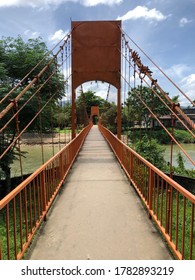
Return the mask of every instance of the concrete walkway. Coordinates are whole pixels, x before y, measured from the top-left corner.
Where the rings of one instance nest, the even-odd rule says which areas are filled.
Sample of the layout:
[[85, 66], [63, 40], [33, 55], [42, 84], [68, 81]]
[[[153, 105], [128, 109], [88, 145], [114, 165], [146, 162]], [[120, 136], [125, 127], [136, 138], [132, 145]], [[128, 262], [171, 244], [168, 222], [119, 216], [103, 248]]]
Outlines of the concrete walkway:
[[133, 260], [167, 260], [172, 258], [167, 248], [146, 212], [141, 202], [118, 163], [114, 155], [98, 130], [97, 126], [93, 126], [75, 163], [72, 168], [63, 188], [58, 196], [45, 224], [38, 235], [35, 239], [35, 246], [33, 245], [26, 258], [33, 260], [58, 260], [62, 259], [71, 260], [84, 260], [88, 259], [99, 260], [135, 259]]

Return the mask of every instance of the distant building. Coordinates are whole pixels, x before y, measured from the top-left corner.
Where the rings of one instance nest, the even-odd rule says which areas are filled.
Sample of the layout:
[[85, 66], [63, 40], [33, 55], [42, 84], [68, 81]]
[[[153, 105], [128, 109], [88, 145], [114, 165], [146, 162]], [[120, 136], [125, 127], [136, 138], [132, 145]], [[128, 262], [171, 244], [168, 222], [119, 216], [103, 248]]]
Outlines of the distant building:
[[[182, 110], [195, 124], [195, 108], [182, 108]], [[171, 124], [172, 120], [171, 115], [167, 115], [159, 117], [160, 120], [165, 127], [171, 127]], [[179, 128], [183, 128], [183, 126], [177, 118], [175, 116], [175, 127]], [[186, 125], [188, 126], [187, 122], [181, 117], [179, 116], [181, 115], [177, 114]], [[160, 126], [160, 125], [155, 119], [154, 126]]]

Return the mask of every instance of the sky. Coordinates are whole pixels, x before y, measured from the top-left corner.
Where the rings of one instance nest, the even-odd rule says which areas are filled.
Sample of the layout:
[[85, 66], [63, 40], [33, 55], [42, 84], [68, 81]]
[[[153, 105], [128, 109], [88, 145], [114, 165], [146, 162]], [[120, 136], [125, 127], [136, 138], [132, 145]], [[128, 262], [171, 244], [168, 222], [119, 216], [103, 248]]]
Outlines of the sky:
[[[138, 44], [141, 48], [170, 78], [183, 92], [193, 100], [195, 99], [195, 0], [95, 0], [0, 0], [0, 37], [5, 36], [17, 37], [20, 34], [24, 40], [41, 36], [50, 50], [71, 28], [71, 20], [76, 21], [101, 20], [122, 20], [122, 28], [129, 37]], [[153, 72], [153, 77], [162, 82], [161, 87], [165, 88], [172, 96], [179, 94], [176, 90], [167, 83], [152, 66], [146, 64], [145, 59], [144, 62]], [[102, 92], [106, 90], [106, 85], [97, 85], [91, 85], [91, 90]], [[179, 100], [182, 105], [189, 105], [181, 95]], [[141, 58], [143, 53], [140, 53]], [[135, 47], [130, 45], [133, 49]]]

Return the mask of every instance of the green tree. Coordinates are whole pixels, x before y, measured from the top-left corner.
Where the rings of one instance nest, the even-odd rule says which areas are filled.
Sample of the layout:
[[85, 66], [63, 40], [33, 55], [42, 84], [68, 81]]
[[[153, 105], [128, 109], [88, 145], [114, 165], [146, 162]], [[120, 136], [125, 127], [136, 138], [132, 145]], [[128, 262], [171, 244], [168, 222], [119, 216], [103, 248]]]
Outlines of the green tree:
[[[3, 157], [0, 161], [0, 173], [7, 183], [6, 185], [7, 193], [10, 189], [10, 166], [14, 159], [17, 157], [18, 153], [14, 140], [18, 133], [18, 129], [23, 130], [38, 113], [40, 109], [49, 99], [54, 92], [57, 92], [56, 96], [44, 110], [41, 114], [41, 122], [39, 117], [36, 117], [32, 124], [28, 128], [29, 131], [39, 131], [40, 129], [47, 130], [51, 125], [51, 112], [54, 113], [57, 108], [58, 99], [60, 99], [64, 92], [64, 83], [63, 78], [57, 67], [57, 61], [52, 62], [48, 69], [40, 78], [37, 83], [30, 88], [28, 90], [16, 104], [13, 99], [36, 77], [43, 68], [53, 57], [53, 55], [49, 53], [45, 43], [44, 43], [40, 37], [36, 39], [30, 39], [25, 43], [20, 35], [16, 38], [8, 37], [7, 38], [3, 37], [0, 41], [0, 101], [15, 86], [19, 84], [18, 88], [6, 99], [0, 105], [0, 112], [6, 108], [12, 101], [14, 105], [1, 120], [1, 125], [0, 146], [1, 154], [6, 150], [9, 145], [7, 144], [12, 144], [12, 146]], [[8, 125], [7, 122], [12, 119], [13, 114], [17, 112], [26, 102], [30, 98], [32, 99]], [[50, 81], [40, 89], [40, 88], [48, 77], [55, 72]], [[32, 98], [33, 94], [39, 89], [38, 93]], [[32, 72], [32, 70], [39, 62], [39, 64]], [[29, 74], [27, 78], [23, 79], [27, 74]], [[18, 124], [19, 128], [17, 128], [16, 123]]]
[[[154, 120], [150, 112], [142, 102], [141, 99], [152, 111], [152, 112], [158, 116], [162, 116], [168, 114], [169, 112], [168, 108], [163, 104], [161, 100], [157, 97], [149, 87], [142, 87], [142, 89], [139, 85], [137, 88], [133, 88], [128, 94], [128, 97], [125, 103], [125, 113], [127, 116], [127, 121], [133, 126], [136, 124], [138, 124], [146, 127], [146, 129], [150, 127], [152, 125], [153, 127], [153, 122]], [[161, 97], [164, 101], [165, 99], [159, 91], [158, 92], [158, 93]]]
[[[20, 36], [14, 39], [10, 37], [0, 40], [0, 49], [1, 59], [0, 63], [4, 68], [1, 67], [4, 76], [0, 77], [1, 86], [0, 91], [0, 99], [11, 90], [16, 84], [20, 82], [27, 73], [29, 73], [28, 78], [23, 81], [16, 91], [15, 90], [7, 101], [3, 103], [0, 108], [1, 110], [8, 105], [11, 99], [13, 99], [34, 79], [43, 68], [50, 61], [53, 56], [50, 54], [46, 55], [48, 52], [46, 45], [40, 37], [36, 39], [30, 39], [25, 43]], [[17, 106], [21, 107], [44, 82], [48, 78], [51, 73], [56, 72], [47, 84], [43, 86], [39, 93], [27, 104], [20, 114], [20, 118], [22, 119], [21, 125], [21, 129], [26, 126], [33, 117], [38, 112], [38, 106], [42, 107], [45, 103], [56, 90], [58, 93], [51, 103], [51, 106], [55, 109], [57, 105], [57, 100], [61, 98], [64, 93], [64, 83], [62, 75], [59, 72], [57, 66], [57, 62], [54, 61], [47, 70], [40, 78], [36, 84], [28, 90], [18, 102]], [[47, 129], [50, 124], [48, 121], [48, 109], [43, 112], [43, 116], [45, 114], [45, 118], [43, 117], [43, 128]], [[38, 118], [37, 121], [34, 121], [30, 129], [37, 129], [39, 126]], [[31, 73], [31, 71], [39, 62], [39, 65]]]
[[105, 105], [104, 111], [101, 116], [101, 121], [102, 125], [108, 128], [112, 133], [116, 134], [117, 132], [117, 125], [116, 121], [117, 115], [117, 108], [116, 104], [107, 102]]
[[77, 124], [80, 125], [86, 125], [91, 115], [91, 107], [93, 106], [97, 106], [99, 107], [100, 115], [103, 108], [104, 104], [105, 101], [99, 96], [97, 96], [95, 92], [89, 90], [85, 92], [81, 92], [77, 99], [76, 103], [77, 111]]
[[161, 146], [158, 143], [155, 139], [151, 139], [151, 141], [146, 135], [144, 136], [143, 136], [142, 140], [136, 143], [135, 148], [136, 151], [147, 160], [157, 167], [158, 168], [162, 170], [166, 167], [166, 163], [164, 159], [164, 153], [165, 149]]
[[100, 112], [100, 114], [102, 110], [104, 105], [104, 99], [99, 96], [97, 96], [95, 92], [89, 90], [86, 92], [81, 92], [77, 99], [77, 108], [82, 107], [84, 105], [85, 105], [88, 117], [90, 117], [91, 113], [91, 107], [94, 106], [99, 106]]
[[54, 127], [59, 127], [61, 129], [68, 128], [66, 127], [71, 127], [71, 106], [70, 102], [66, 102], [63, 106], [59, 106], [55, 113], [54, 120]]
[[181, 172], [184, 172], [185, 170], [185, 165], [183, 155], [182, 157], [181, 152], [178, 152], [177, 157], [177, 161], [178, 167]]
[[193, 178], [195, 178], [195, 170], [191, 168], [192, 169], [187, 169], [185, 166], [185, 160], [180, 151], [177, 154], [177, 159], [176, 157], [177, 165], [178, 166], [174, 166], [173, 169], [174, 174], [175, 174], [188, 177]]

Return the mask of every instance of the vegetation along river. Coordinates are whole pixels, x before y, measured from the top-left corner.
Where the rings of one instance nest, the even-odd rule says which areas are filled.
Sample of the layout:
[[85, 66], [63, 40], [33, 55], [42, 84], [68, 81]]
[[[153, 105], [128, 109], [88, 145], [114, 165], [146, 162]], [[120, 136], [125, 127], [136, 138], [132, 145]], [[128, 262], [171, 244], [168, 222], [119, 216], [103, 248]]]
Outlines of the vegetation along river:
[[[191, 159], [195, 161], [195, 142], [193, 145], [193, 143], [191, 144], [182, 144], [183, 149], [184, 149], [191, 158]], [[184, 159], [185, 167], [187, 169], [195, 169], [195, 167], [185, 155], [181, 150], [181, 154]], [[173, 150], [173, 165], [176, 166], [177, 166], [177, 155], [180, 150], [180, 148], [176, 145], [174, 145]], [[165, 150], [164, 157], [167, 162], [170, 162], [170, 152], [171, 146], [169, 145], [164, 145]]]
[[[23, 151], [27, 152], [27, 154], [22, 159], [23, 169], [23, 173], [26, 174], [34, 172], [34, 171], [42, 165], [42, 153], [41, 146], [39, 145], [21, 145]], [[190, 156], [194, 161], [195, 159], [195, 144], [182, 144], [182, 146]], [[22, 175], [21, 174], [19, 161], [15, 161], [12, 165], [11, 172], [11, 176], [13, 177]], [[53, 154], [53, 148], [51, 144], [47, 144], [45, 145], [44, 146], [44, 157], [45, 163]], [[164, 156], [166, 161], [170, 163], [170, 145], [165, 145], [165, 152]], [[173, 163], [176, 167], [177, 166], [177, 162], [176, 160], [179, 149], [176, 145], [174, 145], [173, 154]], [[182, 151], [181, 153], [184, 158], [185, 162], [185, 167], [191, 169], [191, 168], [195, 169], [195, 168], [191, 162], [187, 159], [183, 153]], [[64, 146], [62, 144], [59, 148], [59, 144], [55, 144], [54, 146], [54, 150], [55, 154], [58, 150]]]

